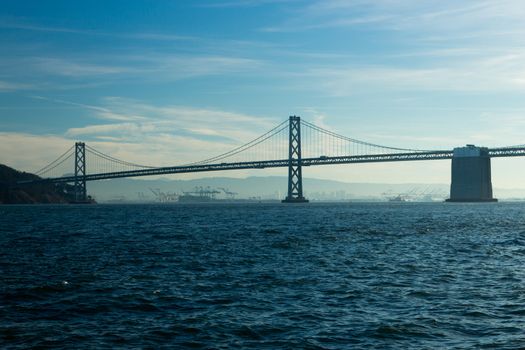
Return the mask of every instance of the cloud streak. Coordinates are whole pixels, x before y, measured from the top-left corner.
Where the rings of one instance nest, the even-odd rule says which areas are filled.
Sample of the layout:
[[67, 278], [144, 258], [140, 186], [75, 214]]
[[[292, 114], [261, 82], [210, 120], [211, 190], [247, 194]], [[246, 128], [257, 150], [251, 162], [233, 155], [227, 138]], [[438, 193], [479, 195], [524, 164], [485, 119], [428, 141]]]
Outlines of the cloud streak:
[[[107, 97], [103, 107], [81, 104], [60, 100], [56, 103], [73, 105], [84, 109], [92, 114], [94, 118], [110, 121], [110, 123], [91, 124], [80, 127], [70, 128], [65, 132], [64, 137], [71, 140], [76, 139], [82, 139], [88, 143], [100, 145], [102, 151], [112, 155], [118, 154], [124, 146], [135, 145], [128, 149], [135, 149], [140, 145], [145, 149], [135, 154], [126, 152], [121, 154], [128, 157], [123, 159], [139, 163], [147, 159], [144, 153], [148, 150], [156, 149], [157, 163], [147, 163], [158, 165], [174, 165], [170, 160], [175, 152], [176, 158], [187, 162], [191, 162], [207, 158], [228, 151], [253, 139], [277, 124], [276, 120], [239, 113], [182, 106], [157, 106], [133, 100], [114, 97]], [[117, 118], [107, 118], [107, 114], [119, 116]], [[170, 144], [175, 148], [168, 148]]]
[[525, 26], [522, 20], [525, 10], [520, 0], [505, 0], [497, 1], [493, 0], [477, 1], [472, 0], [460, 2], [448, 0], [437, 2], [423, 2], [415, 0], [401, 0], [397, 1], [381, 0], [371, 2], [367, 1], [322, 0], [314, 2], [305, 8], [297, 10], [294, 17], [283, 24], [263, 29], [269, 31], [297, 31], [327, 28], [340, 28], [372, 25], [377, 29], [402, 30], [413, 30], [417, 27], [421, 33], [437, 32], [448, 33], [460, 31], [476, 31], [490, 29], [497, 33], [500, 27], [501, 19], [505, 18], [507, 27], [523, 30]]
[[428, 91], [469, 92], [513, 92], [525, 90], [525, 52], [518, 51], [486, 57], [473, 57], [466, 61], [460, 60], [434, 63], [430, 62], [424, 67], [415, 68], [411, 67], [394, 67], [387, 65], [345, 65], [341, 66], [333, 65], [326, 67], [321, 66], [308, 69], [297, 75], [317, 82], [314, 86], [329, 95], [336, 96], [348, 96], [360, 91], [381, 91], [387, 89], [405, 91], [418, 91], [422, 89]]
[[142, 32], [122, 33], [106, 32], [102, 31], [72, 28], [52, 26], [43, 26], [25, 22], [18, 19], [8, 18], [0, 18], [0, 28], [7, 29], [42, 32], [61, 33], [80, 35], [110, 37], [128, 39], [163, 41], [179, 41], [198, 40], [197, 37], [181, 35], [170, 33]]
[[[208, 158], [230, 150], [254, 138], [274, 125], [274, 120], [239, 113], [177, 106], [155, 106], [127, 99], [112, 97], [106, 99], [106, 105], [102, 107], [60, 100], [48, 101], [80, 107], [91, 113], [94, 117], [104, 119], [108, 113], [120, 116], [128, 121], [124, 122], [92, 124], [80, 127], [70, 128], [62, 135], [36, 135], [20, 133], [0, 133], [0, 152], [3, 156], [2, 162], [24, 170], [33, 171], [42, 167], [51, 161], [68, 148], [78, 139], [82, 139], [98, 150], [117, 158], [137, 163], [158, 166], [167, 166], [193, 162]], [[136, 114], [131, 114], [129, 118], [125, 118], [127, 112], [147, 115], [147, 117], [136, 118]]]
[[20, 83], [16, 82], [12, 82], [0, 80], [0, 92], [7, 92], [21, 90], [27, 90], [34, 89], [36, 86], [32, 84]]
[[[175, 81], [200, 77], [222, 75], [251, 74], [261, 71], [265, 65], [264, 61], [250, 58], [212, 55], [192, 55], [152, 53], [144, 56], [128, 55], [107, 55], [101, 54], [96, 57], [85, 54], [84, 58], [52, 56], [45, 57], [31, 56], [22, 59], [23, 65], [15, 65], [14, 59], [6, 58], [0, 59], [0, 66], [10, 67], [14, 65], [15, 69], [2, 72], [6, 76], [12, 76], [12, 79], [20, 79], [21, 75], [41, 80], [46, 79], [45, 84], [47, 88], [52, 88], [56, 81], [49, 82], [49, 76], [64, 80], [65, 86], [72, 81], [82, 81], [83, 86], [90, 83], [115, 82], [124, 80], [128, 81], [138, 79], [150, 81]], [[0, 80], [0, 91], [35, 88], [35, 85]]]

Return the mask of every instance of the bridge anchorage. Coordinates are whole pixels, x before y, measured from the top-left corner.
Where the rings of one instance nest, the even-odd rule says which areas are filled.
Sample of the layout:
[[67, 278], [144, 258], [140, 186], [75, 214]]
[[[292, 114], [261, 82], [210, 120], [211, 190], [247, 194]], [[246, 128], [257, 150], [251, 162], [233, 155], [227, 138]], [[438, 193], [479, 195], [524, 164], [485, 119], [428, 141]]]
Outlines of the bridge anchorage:
[[493, 194], [491, 178], [491, 159], [489, 155], [489, 149], [485, 147], [477, 147], [473, 145], [468, 145], [465, 147], [458, 147], [453, 150], [451, 177], [451, 181], [450, 198], [445, 201], [450, 202], [495, 202], [498, 200], [493, 198]]
[[18, 185], [46, 182], [61, 184], [75, 184], [71, 186], [64, 186], [69, 192], [72, 188], [72, 203], [86, 203], [90, 201], [87, 191], [87, 182], [108, 179], [145, 176], [248, 169], [281, 168], [288, 168], [288, 192], [282, 203], [304, 203], [308, 202], [303, 193], [302, 168], [312, 166], [361, 163], [436, 160], [452, 160], [451, 175], [450, 202], [486, 202], [497, 201], [493, 198], [491, 178], [491, 158], [525, 156], [525, 145], [494, 148], [478, 147], [470, 145], [449, 150], [425, 150], [398, 148], [374, 144], [346, 137], [303, 120], [298, 116], [290, 116], [289, 118], [259, 137], [241, 146], [211, 158], [189, 164], [161, 167], [142, 165], [124, 161], [103, 153], [82, 142], [78, 142], [55, 160], [35, 173], [41, 179], [18, 182]]

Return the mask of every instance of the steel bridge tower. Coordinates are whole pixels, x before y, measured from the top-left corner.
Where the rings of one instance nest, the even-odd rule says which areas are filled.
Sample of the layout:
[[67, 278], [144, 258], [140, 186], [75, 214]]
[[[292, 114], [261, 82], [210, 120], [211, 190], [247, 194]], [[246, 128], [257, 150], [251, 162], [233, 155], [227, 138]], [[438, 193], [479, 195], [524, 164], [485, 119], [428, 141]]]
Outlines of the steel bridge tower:
[[79, 202], [79, 203], [87, 201], [86, 178], [86, 166], [85, 147], [85, 143], [81, 142], [76, 142], [75, 145], [75, 173], [74, 171], [75, 179], [74, 184], [75, 202]]
[[304, 203], [309, 201], [303, 197], [302, 177], [301, 144], [301, 133], [300, 116], [289, 116], [289, 150], [288, 173], [288, 196], [281, 202], [286, 203]]

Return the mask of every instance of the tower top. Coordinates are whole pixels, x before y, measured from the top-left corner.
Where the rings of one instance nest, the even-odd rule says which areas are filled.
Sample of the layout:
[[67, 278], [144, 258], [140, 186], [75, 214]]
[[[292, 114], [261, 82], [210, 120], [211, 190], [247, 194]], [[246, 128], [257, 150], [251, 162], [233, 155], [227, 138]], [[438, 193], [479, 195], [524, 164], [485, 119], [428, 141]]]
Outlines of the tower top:
[[487, 155], [488, 151], [488, 147], [479, 147], [472, 144], [468, 144], [464, 147], [460, 147], [454, 148], [453, 153], [453, 157], [476, 157], [483, 156]]

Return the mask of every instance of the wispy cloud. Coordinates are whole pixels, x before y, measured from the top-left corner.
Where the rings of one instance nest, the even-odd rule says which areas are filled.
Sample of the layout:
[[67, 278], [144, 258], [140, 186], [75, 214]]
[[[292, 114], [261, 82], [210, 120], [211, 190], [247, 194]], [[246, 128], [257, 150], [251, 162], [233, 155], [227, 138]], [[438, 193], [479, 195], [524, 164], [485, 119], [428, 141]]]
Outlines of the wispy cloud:
[[220, 8], [241, 7], [253, 7], [267, 5], [271, 4], [294, 3], [302, 2], [302, 0], [233, 0], [229, 1], [216, 1], [195, 5], [199, 7], [216, 8]]
[[[119, 34], [117, 35], [123, 38], [138, 39], [145, 40], [168, 41], [182, 41], [195, 40], [199, 40], [199, 38], [191, 36], [181, 35], [166, 33], [143, 32], [143, 33]], [[107, 34], [110, 35], [112, 34]]]
[[35, 171], [43, 167], [55, 159], [66, 150], [71, 147], [72, 143], [69, 139], [56, 135], [37, 135], [25, 133], [7, 132], [0, 132], [0, 163], [5, 164], [20, 170], [29, 171]]
[[83, 30], [62, 27], [42, 26], [28, 23], [15, 20], [12, 18], [0, 18], [0, 28], [9, 29], [15, 29], [32, 31], [51, 32], [69, 33], [76, 34], [98, 34], [95, 31]]
[[282, 25], [272, 26], [261, 28], [261, 31], [266, 32], [296, 32], [327, 28], [352, 27], [362, 25], [367, 25], [384, 23], [392, 19], [392, 16], [367, 16], [352, 18], [347, 18], [333, 19], [311, 23], [299, 23], [303, 21], [296, 21], [296, 23], [289, 23]]
[[[97, 79], [95, 83], [99, 83], [121, 79], [131, 80], [136, 79], [164, 81], [187, 79], [197, 77], [230, 74], [241, 74], [260, 71], [265, 65], [264, 61], [249, 58], [226, 56], [151, 53], [147, 55], [108, 55], [100, 54], [95, 57], [87, 54], [83, 58], [67, 56], [44, 57], [32, 56], [22, 58], [23, 66], [16, 66], [11, 71], [5, 70], [3, 75], [11, 75], [20, 79], [20, 76], [30, 76], [34, 79], [42, 79], [51, 76], [66, 79], [82, 79], [83, 85], [93, 82], [87, 78]], [[4, 90], [27, 87], [25, 84], [1, 81], [0, 89]], [[0, 66], [10, 67], [14, 64], [13, 59], [9, 58], [0, 59]]]
[[0, 80], [0, 92], [7, 92], [19, 90], [23, 90], [34, 89], [36, 86], [32, 84], [28, 84], [15, 82], [4, 81]]
[[101, 75], [110, 75], [127, 73], [131, 73], [133, 70], [132, 68], [84, 63], [75, 62], [60, 58], [35, 58], [35, 66], [40, 70], [46, 73], [74, 77], [94, 76]]
[[[157, 160], [161, 161], [160, 165], [173, 165], [168, 161], [173, 156], [173, 152], [180, 152], [177, 158], [186, 162], [195, 161], [216, 155], [248, 142], [274, 126], [279, 122], [273, 119], [226, 111], [178, 106], [159, 106], [148, 104], [138, 101], [114, 97], [109, 97], [105, 99], [103, 107], [82, 104], [60, 100], [54, 102], [77, 106], [91, 112], [95, 118], [106, 119], [109, 123], [92, 124], [68, 129], [63, 136], [69, 139], [80, 139], [89, 140], [90, 144], [97, 143], [102, 147], [102, 151], [110, 152], [121, 148], [117, 144], [126, 144], [141, 145], [146, 149], [150, 150], [154, 148], [163, 150], [164, 154], [158, 154]], [[138, 162], [148, 158], [131, 154], [126, 160]], [[174, 146], [171, 150], [167, 148], [168, 143]], [[107, 118], [108, 113], [111, 117], [115, 115], [119, 118]]]
[[504, 0], [466, 1], [460, 2], [448, 0], [437, 2], [424, 2], [412, 0], [388, 1], [390, 0], [366, 1], [323, 0], [313, 2], [309, 6], [297, 10], [294, 17], [279, 25], [262, 29], [269, 31], [295, 31], [325, 28], [365, 26], [372, 25], [377, 29], [410, 30], [420, 28], [420, 34], [426, 34], [440, 31], [448, 33], [464, 30], [474, 31], [491, 29], [497, 32], [500, 28], [501, 19], [505, 18], [507, 28], [509, 27], [524, 29], [525, 25], [522, 20], [525, 10], [521, 1], [517, 0]]
[[122, 114], [116, 113], [110, 109], [99, 106], [97, 106], [80, 103], [45, 97], [43, 96], [34, 95], [30, 97], [35, 99], [48, 101], [57, 104], [61, 104], [80, 108], [89, 110], [94, 111], [97, 116], [101, 119], [119, 121], [131, 121], [146, 120], [147, 118], [138, 115], [130, 114]]
[[23, 21], [19, 19], [9, 18], [0, 18], [0, 28], [41, 32], [48, 32], [95, 36], [110, 37], [129, 39], [162, 41], [176, 41], [199, 40], [196, 37], [171, 33], [147, 32], [130, 32], [126, 33], [108, 32], [97, 30], [93, 30], [73, 28], [52, 26], [44, 26]]
[[[187, 163], [205, 159], [230, 150], [251, 140], [277, 124], [274, 119], [227, 111], [179, 106], [159, 106], [133, 100], [114, 97], [105, 98], [102, 106], [98, 106], [62, 100], [54, 100], [34, 95], [34, 98], [81, 108], [94, 117], [110, 121], [107, 123], [90, 124], [80, 127], [70, 128], [62, 135], [35, 135], [19, 133], [0, 133], [0, 152], [3, 156], [1, 161], [21, 169], [33, 171], [47, 164], [72, 145], [74, 140], [83, 139], [96, 149], [120, 159], [142, 164], [165, 166]], [[20, 157], [15, 156], [17, 147], [22, 154]], [[107, 118], [108, 114], [119, 118]], [[46, 149], [41, 150], [43, 144]]]
[[344, 96], [351, 95], [358, 91], [370, 90], [381, 91], [387, 89], [392, 89], [408, 91], [420, 91], [421, 89], [429, 91], [445, 91], [454, 92], [461, 91], [496, 92], [525, 90], [525, 52], [514, 52], [514, 53], [481, 58], [473, 58], [469, 61], [428, 63], [426, 67], [394, 67], [386, 65], [349, 65], [311, 68], [302, 73], [306, 79], [312, 79], [317, 83], [312, 85], [331, 96]]
[[213, 75], [231, 73], [237, 73], [248, 72], [257, 70], [264, 65], [263, 61], [254, 59], [238, 57], [218, 56], [203, 56], [173, 55], [159, 55], [155, 56], [150, 56], [145, 62], [148, 67], [148, 74], [156, 73], [161, 75], [166, 78], [179, 79], [201, 76]]
[[71, 128], [66, 132], [66, 136], [73, 137], [90, 135], [94, 135], [98, 136], [100, 135], [107, 136], [107, 134], [112, 135], [120, 135], [141, 134], [155, 130], [152, 124], [148, 124], [122, 123], [118, 123], [116, 124], [112, 124], [90, 125], [78, 128]]

